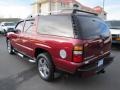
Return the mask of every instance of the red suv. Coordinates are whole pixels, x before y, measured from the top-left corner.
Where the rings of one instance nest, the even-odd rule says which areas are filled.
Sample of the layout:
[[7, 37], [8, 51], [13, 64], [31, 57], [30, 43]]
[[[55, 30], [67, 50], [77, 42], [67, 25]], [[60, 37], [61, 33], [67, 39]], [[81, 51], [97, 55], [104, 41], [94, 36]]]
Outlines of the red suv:
[[39, 15], [34, 18], [30, 18], [26, 20], [20, 21], [16, 26], [14, 32], [9, 32], [7, 35], [7, 47], [8, 51], [10, 54], [17, 53], [19, 56], [28, 58], [29, 61], [38, 63], [37, 64], [38, 70], [40, 75], [43, 80], [49, 81], [54, 79], [54, 74], [56, 70], [58, 70], [73, 74], [78, 73], [79, 71], [80, 74], [87, 73], [96, 73], [103, 72], [105, 67], [110, 64], [113, 60], [113, 56], [112, 58], [110, 54], [111, 48], [111, 35], [109, 30], [107, 26], [104, 21], [99, 18], [96, 14], [88, 12], [77, 10], [72, 10], [72, 13], [68, 13], [62, 14], [43, 16], [39, 16]]

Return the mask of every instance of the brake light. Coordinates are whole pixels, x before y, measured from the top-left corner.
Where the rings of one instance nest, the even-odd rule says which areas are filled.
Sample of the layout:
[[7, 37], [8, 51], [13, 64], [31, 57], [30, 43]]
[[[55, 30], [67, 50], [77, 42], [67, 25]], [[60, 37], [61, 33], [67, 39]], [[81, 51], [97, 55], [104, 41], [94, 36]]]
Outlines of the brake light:
[[83, 46], [82, 46], [76, 45], [78, 46], [74, 46], [73, 55], [73, 62], [79, 63], [83, 61]]

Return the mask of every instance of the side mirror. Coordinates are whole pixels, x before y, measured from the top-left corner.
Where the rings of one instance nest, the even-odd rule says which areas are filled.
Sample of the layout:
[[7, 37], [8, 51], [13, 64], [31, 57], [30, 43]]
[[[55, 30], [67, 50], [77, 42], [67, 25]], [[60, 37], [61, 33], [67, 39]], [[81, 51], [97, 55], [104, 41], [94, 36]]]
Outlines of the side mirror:
[[14, 33], [20, 33], [21, 31], [22, 30], [16, 29], [14, 29]]

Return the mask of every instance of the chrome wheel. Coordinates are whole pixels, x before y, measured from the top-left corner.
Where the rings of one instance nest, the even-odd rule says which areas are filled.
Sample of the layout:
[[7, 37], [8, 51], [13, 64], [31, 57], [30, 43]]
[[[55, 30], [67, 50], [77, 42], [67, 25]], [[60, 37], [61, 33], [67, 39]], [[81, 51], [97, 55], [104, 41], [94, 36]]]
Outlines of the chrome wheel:
[[44, 78], [47, 78], [49, 75], [50, 70], [48, 66], [48, 64], [46, 60], [46, 58], [40, 58], [38, 62], [38, 67], [40, 75]]
[[46, 81], [50, 81], [54, 80], [54, 64], [52, 63], [52, 59], [50, 55], [47, 53], [42, 53], [37, 56], [37, 61], [38, 71], [41, 78]]
[[9, 54], [13, 54], [14, 52], [13, 53], [13, 48], [10, 42], [10, 40], [7, 40], [7, 49]]
[[11, 45], [9, 40], [8, 39], [7, 45], [7, 49], [10, 54], [12, 50], [12, 49]]

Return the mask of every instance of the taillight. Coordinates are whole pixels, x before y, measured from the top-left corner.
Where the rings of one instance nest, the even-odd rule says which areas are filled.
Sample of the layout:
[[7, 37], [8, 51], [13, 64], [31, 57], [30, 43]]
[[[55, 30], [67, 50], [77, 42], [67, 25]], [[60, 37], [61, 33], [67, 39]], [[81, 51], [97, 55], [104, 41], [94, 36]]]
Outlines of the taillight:
[[78, 46], [74, 46], [73, 53], [73, 62], [79, 63], [83, 61], [83, 46], [77, 45]]

